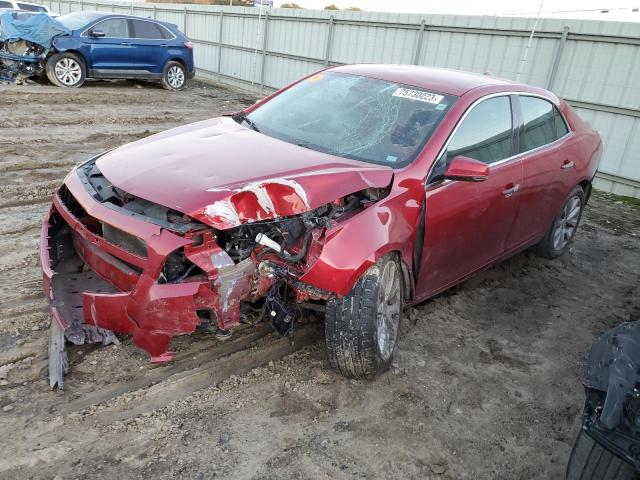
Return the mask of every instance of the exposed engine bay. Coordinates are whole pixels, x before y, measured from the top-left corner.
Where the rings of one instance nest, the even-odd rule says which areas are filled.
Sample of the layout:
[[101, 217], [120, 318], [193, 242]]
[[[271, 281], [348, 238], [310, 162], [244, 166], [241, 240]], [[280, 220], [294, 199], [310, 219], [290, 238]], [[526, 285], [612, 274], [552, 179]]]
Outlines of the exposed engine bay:
[[47, 51], [44, 47], [35, 43], [24, 40], [9, 40], [4, 42], [0, 42], [0, 80], [22, 82], [27, 78], [40, 75], [44, 70], [44, 61]]
[[71, 33], [66, 27], [46, 14], [37, 14], [8, 11], [0, 14], [0, 81], [24, 83], [27, 78], [42, 75], [45, 70], [46, 61], [50, 52], [55, 51], [53, 44], [55, 36]]

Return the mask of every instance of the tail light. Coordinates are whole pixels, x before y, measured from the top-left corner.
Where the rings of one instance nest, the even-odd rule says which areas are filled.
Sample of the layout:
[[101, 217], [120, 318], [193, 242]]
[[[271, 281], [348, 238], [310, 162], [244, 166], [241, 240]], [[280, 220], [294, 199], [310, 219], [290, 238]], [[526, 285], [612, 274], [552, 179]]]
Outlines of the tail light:
[[193, 43], [191, 41], [187, 41], [183, 43], [184, 47], [185, 47], [189, 49], [193, 49]]

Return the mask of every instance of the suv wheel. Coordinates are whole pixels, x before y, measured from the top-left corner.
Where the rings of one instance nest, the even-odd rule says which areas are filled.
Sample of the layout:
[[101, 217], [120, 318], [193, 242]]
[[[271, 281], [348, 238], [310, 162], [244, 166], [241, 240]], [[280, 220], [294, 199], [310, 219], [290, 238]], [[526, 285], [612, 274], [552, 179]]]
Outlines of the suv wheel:
[[162, 84], [165, 89], [172, 90], [181, 90], [185, 87], [186, 81], [186, 72], [184, 66], [180, 63], [176, 61], [168, 61], [164, 68], [162, 79]]
[[363, 378], [372, 377], [386, 370], [391, 364], [397, 343], [402, 312], [403, 286], [401, 266], [395, 253], [384, 257], [366, 271], [347, 296], [327, 302], [325, 328], [326, 342], [330, 364], [344, 375], [351, 378]]
[[85, 82], [86, 76], [86, 70], [84, 61], [78, 55], [71, 53], [64, 52], [52, 55], [46, 62], [46, 74], [50, 82], [60, 87], [78, 88]]

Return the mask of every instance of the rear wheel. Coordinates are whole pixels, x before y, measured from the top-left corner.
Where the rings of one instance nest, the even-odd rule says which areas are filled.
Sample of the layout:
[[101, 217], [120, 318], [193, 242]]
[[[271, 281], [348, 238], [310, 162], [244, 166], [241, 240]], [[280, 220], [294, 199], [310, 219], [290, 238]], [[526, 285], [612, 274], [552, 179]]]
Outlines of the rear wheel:
[[55, 85], [62, 87], [76, 88], [81, 86], [85, 82], [86, 76], [86, 70], [84, 61], [77, 54], [66, 52], [53, 54], [46, 62], [46, 74], [49, 81]]
[[567, 250], [575, 235], [582, 215], [585, 203], [585, 194], [582, 188], [578, 186], [571, 192], [555, 218], [553, 223], [541, 241], [534, 246], [534, 251], [539, 255], [548, 258], [555, 258], [560, 256]]
[[162, 84], [165, 89], [172, 90], [182, 90], [186, 84], [186, 71], [184, 66], [180, 62], [174, 61], [168, 61], [164, 68], [162, 79]]
[[572, 451], [567, 468], [566, 477], [567, 480], [638, 480], [640, 476], [635, 468], [612, 453], [596, 442], [585, 432], [581, 431], [577, 438]]
[[344, 375], [351, 378], [364, 378], [371, 377], [386, 370], [391, 364], [397, 343], [402, 310], [403, 289], [402, 272], [397, 255], [393, 254], [384, 257], [365, 272], [348, 295], [331, 301], [327, 305], [325, 326], [326, 342], [330, 364]]

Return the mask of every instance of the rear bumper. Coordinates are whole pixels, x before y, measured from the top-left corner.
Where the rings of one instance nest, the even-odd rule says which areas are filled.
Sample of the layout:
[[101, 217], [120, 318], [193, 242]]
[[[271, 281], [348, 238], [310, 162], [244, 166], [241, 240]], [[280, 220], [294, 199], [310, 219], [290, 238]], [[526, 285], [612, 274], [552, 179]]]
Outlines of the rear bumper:
[[[267, 287], [263, 282], [254, 282], [257, 266], [249, 259], [236, 264], [211, 239], [194, 248], [190, 239], [161, 227], [117, 212], [94, 199], [85, 188], [77, 174], [73, 171], [66, 180], [64, 190], [57, 191], [42, 227], [40, 252], [43, 275], [43, 287], [51, 302], [51, 310], [56, 323], [65, 333], [67, 340], [81, 344], [100, 329], [132, 335], [135, 344], [150, 354], [152, 361], [164, 361], [173, 358], [168, 346], [173, 336], [192, 333], [200, 322], [197, 311], [206, 311], [213, 315], [221, 328], [228, 329], [240, 324], [240, 301], [262, 295]], [[80, 208], [83, 216], [98, 222], [104, 222], [144, 241], [148, 254], [143, 257], [108, 241], [90, 229], [77, 213]], [[159, 280], [167, 257], [177, 249], [183, 249], [185, 256], [207, 274], [190, 281], [163, 283]], [[73, 213], [64, 197], [70, 195], [75, 202]]]

